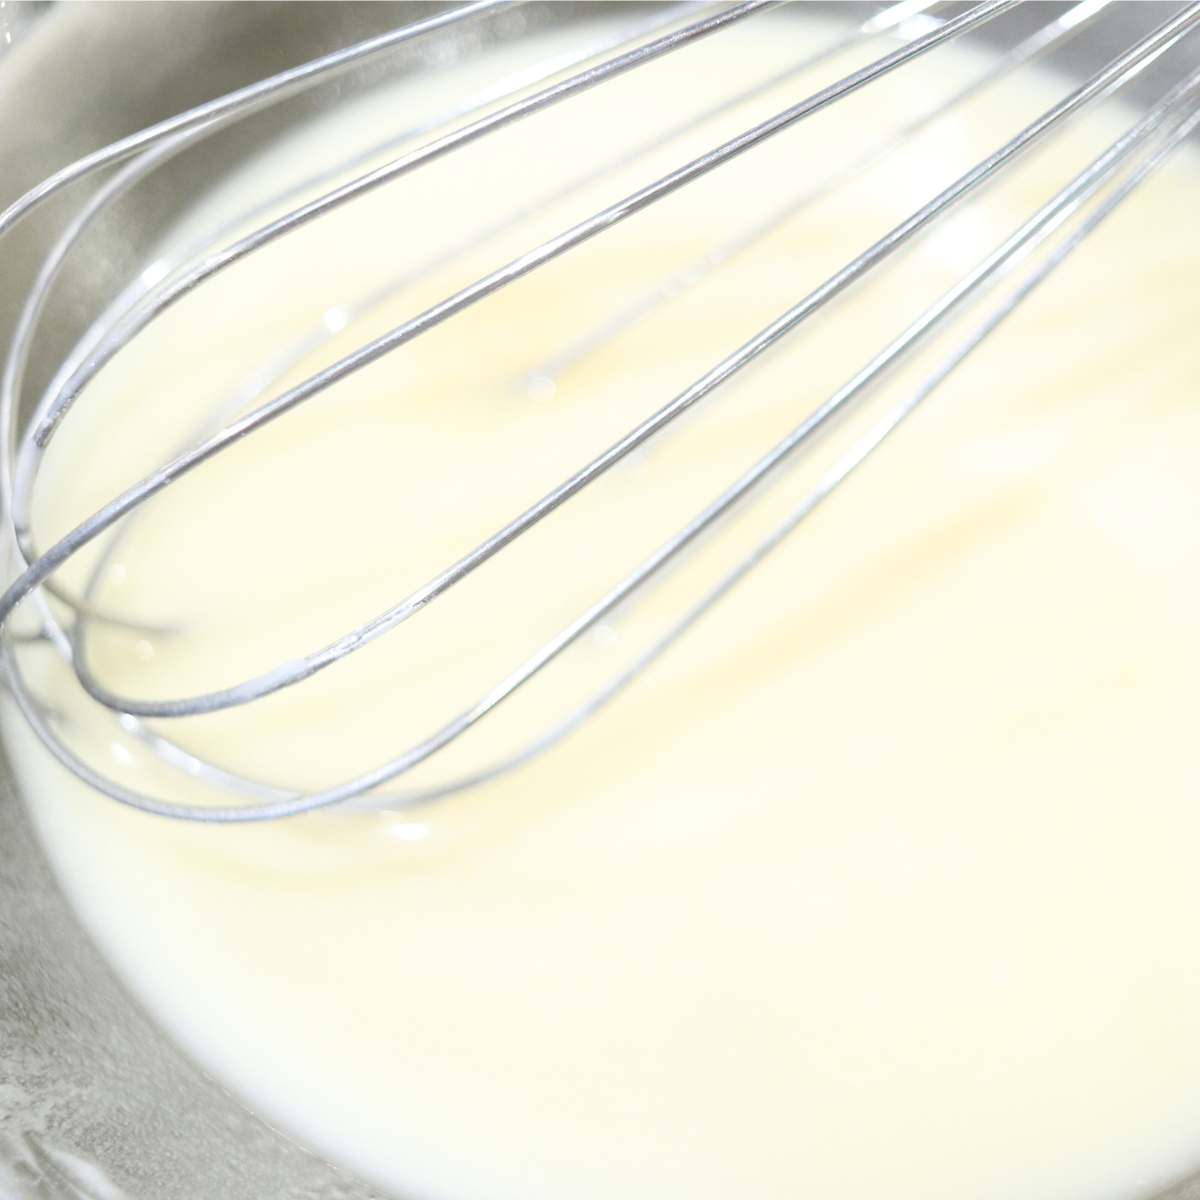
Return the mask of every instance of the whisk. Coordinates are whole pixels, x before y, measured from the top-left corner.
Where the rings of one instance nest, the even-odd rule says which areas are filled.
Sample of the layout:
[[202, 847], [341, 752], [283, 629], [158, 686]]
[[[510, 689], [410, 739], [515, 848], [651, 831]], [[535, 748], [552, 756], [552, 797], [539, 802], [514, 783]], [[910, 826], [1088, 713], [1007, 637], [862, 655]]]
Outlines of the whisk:
[[[730, 354], [477, 545], [377, 616], [326, 645], [233, 685], [185, 697], [148, 701], [110, 691], [93, 672], [86, 655], [88, 625], [129, 623], [94, 602], [91, 585], [72, 595], [55, 582], [56, 571], [111, 530], [117, 537], [147, 502], [228, 448], [354, 373], [792, 126], [1015, 8], [1020, 0], [989, 0], [945, 13], [934, 0], [902, 0], [877, 10], [848, 32], [749, 89], [702, 107], [675, 133], [684, 132], [867, 38], [888, 37], [900, 43], [874, 60], [631, 192], [483, 275], [291, 387], [271, 390], [332, 332], [319, 327], [281, 350], [251, 386], [256, 405], [240, 415], [223, 409], [183, 441], [178, 455], [113, 498], [48, 548], [35, 544], [30, 515], [46, 450], [82, 393], [109, 361], [171, 306], [221, 271], [369, 191], [543, 110], [775, 7], [771, 0], [637, 12], [637, 22], [460, 100], [435, 118], [402, 130], [369, 154], [331, 167], [228, 224], [180, 271], [125, 293], [71, 353], [19, 432], [26, 364], [49, 292], [80, 236], [126, 192], [163, 163], [228, 124], [402, 45], [452, 34], [467, 23], [495, 20], [519, 5], [509, 0], [476, 0], [327, 55], [186, 111], [103, 148], [56, 172], [0, 214], [0, 240], [52, 196], [99, 171], [113, 171], [72, 216], [42, 262], [18, 318], [0, 379], [0, 497], [17, 559], [17, 574], [0, 599], [0, 654], [12, 698], [41, 742], [72, 773], [112, 799], [153, 814], [213, 823], [276, 819], [346, 802], [399, 808], [427, 803], [509, 772], [555, 744], [628, 687], [791, 535], [1200, 124], [1200, 66], [1173, 80], [1135, 122], [750, 467], [626, 575], [452, 720], [387, 761], [333, 786], [306, 792], [259, 780], [193, 754], [160, 730], [158, 722], [237, 708], [301, 683], [400, 626], [498, 555], [674, 422], [1087, 107], [1118, 91], [1200, 26], [1200, 2], [1184, 5], [871, 244]], [[829, 470], [794, 509], [649, 645], [585, 700], [506, 756], [434, 786], [406, 791], [383, 790], [482, 722], [578, 640], [625, 605], [813, 442], [815, 436], [973, 300], [1020, 270], [1026, 271], [915, 388]], [[992, 59], [979, 77], [885, 137], [869, 137], [850, 163], [639, 296], [538, 368], [550, 378], [743, 252], [819, 195], [890, 154], [940, 115], [1103, 20], [1110, 0], [1080, 0], [1047, 10], [1037, 31]], [[31, 636], [50, 643], [70, 666], [81, 688], [167, 764], [235, 795], [236, 802], [210, 806], [179, 803], [130, 789], [80, 757], [22, 672], [15, 644]], [[650, 144], [637, 144], [529, 205], [545, 204], [644, 156]], [[299, 197], [369, 162], [383, 148], [397, 155], [308, 200]], [[506, 213], [470, 237], [482, 248], [524, 214]], [[36, 634], [15, 631], [12, 618], [20, 605], [37, 617]], [[338, 331], [362, 314], [343, 310]], [[49, 595], [67, 607], [69, 620], [58, 616]], [[287, 202], [285, 215], [263, 219]]]

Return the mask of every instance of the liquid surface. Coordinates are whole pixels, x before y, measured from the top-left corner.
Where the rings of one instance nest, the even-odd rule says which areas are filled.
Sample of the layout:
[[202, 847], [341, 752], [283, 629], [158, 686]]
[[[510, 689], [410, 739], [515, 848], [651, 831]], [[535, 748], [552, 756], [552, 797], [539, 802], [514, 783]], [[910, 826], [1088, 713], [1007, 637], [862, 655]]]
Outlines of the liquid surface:
[[[33, 814], [79, 913], [136, 991], [189, 1051], [259, 1110], [323, 1152], [415, 1200], [761, 1199], [1098, 1200], [1146, 1195], [1200, 1159], [1200, 763], [1193, 749], [1200, 599], [1200, 411], [1195, 402], [1196, 162], [1182, 156], [1113, 218], [849, 483], [624, 697], [548, 755], [484, 788], [417, 812], [331, 812], [271, 826], [208, 829], [132, 814], [65, 778], [14, 719], [5, 723]], [[311, 650], [394, 603], [672, 396], [1068, 90], [1054, 75], [1026, 71], [979, 94], [683, 291], [619, 328], [618, 315], [988, 69], [984, 55], [952, 46], [745, 156], [378, 362], [191, 477], [136, 521], [99, 578], [97, 600], [122, 614], [178, 628], [171, 637], [93, 629], [89, 658], [104, 683], [138, 697], [174, 697], [225, 685]], [[678, 122], [829, 42], [831, 30], [789, 15], [758, 17], [360, 200], [200, 290], [148, 330], [98, 378], [53, 445], [36, 515], [41, 545], [165, 455], [251, 372], [322, 322], [334, 338], [289, 368], [268, 395], [608, 202], [889, 48], [875, 39], [671, 139]], [[1127, 125], [1111, 108], [1079, 121], [869, 283], [862, 284], [464, 585], [348, 662], [257, 706], [171, 727], [184, 745], [284, 787], [329, 784], [396, 754], [460, 709], [615, 581], [816, 406]], [[587, 639], [546, 681], [416, 783], [487, 761], [598, 686], [804, 494], [834, 458], [937, 360], [935, 345], [640, 604]], [[447, 102], [581, 43], [553, 37], [397, 84], [286, 139], [199, 205], [178, 246], [285, 181], [435, 113]], [[208, 800], [78, 698], [46, 650], [33, 649], [26, 667], [83, 753], [129, 786], [184, 800]], [[504, 229], [505, 213], [645, 140], [649, 151]], [[399, 278], [405, 285], [339, 333], [355, 300]], [[62, 574], [77, 589], [96, 561], [85, 557]]]

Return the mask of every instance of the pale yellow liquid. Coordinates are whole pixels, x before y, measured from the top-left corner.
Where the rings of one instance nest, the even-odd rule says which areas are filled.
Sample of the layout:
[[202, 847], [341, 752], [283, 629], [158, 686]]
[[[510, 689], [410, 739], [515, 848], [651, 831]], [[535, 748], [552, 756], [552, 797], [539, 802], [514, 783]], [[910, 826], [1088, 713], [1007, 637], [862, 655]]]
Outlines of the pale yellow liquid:
[[[426, 1200], [796, 1200], [1094, 1200], [1145, 1195], [1200, 1160], [1200, 763], [1195, 752], [1200, 546], [1195, 338], [1197, 165], [1183, 155], [1134, 199], [793, 538], [624, 697], [554, 752], [504, 779], [417, 814], [333, 812], [269, 827], [205, 828], [139, 816], [88, 793], [51, 764], [16, 721], [5, 722], [31, 809], [77, 910], [139, 996], [200, 1063], [300, 1139], [401, 1194]], [[1059, 96], [1068, 84], [1030, 71], [993, 90], [546, 385], [546, 358], [984, 68], [984, 60], [951, 47], [700, 182], [375, 365], [187, 480], [137, 523], [98, 595], [110, 608], [183, 628], [173, 639], [96, 631], [92, 659], [104, 681], [139, 696], [176, 696], [226, 684], [315, 647], [401, 597], [671, 396]], [[432, 731], [600, 593], [798, 421], [1114, 136], [1129, 116], [1109, 110], [1077, 123], [1011, 178], [709, 399], [697, 413], [431, 609], [338, 668], [249, 710], [170, 727], [185, 745], [280, 784], [315, 787], [374, 765]], [[759, 17], [346, 208], [203, 289], [147, 332], [102, 375], [54, 444], [37, 515], [42, 545], [168, 451], [212, 402], [328, 309], [389, 278], [541, 190], [808, 51], [830, 35], [794, 17]], [[861, 427], [852, 420], [641, 605], [581, 646], [553, 677], [419, 782], [477, 766], [595, 687], [799, 498]], [[878, 41], [662, 147], [418, 282], [294, 371], [292, 380], [609, 201], [880, 52]], [[409, 122], [521, 57], [514, 51], [402, 84], [299, 133], [205, 201], [199, 226], [278, 180]], [[206, 799], [80, 702], [44, 650], [24, 656], [41, 692], [68, 715], [73, 743], [127, 785], [182, 800]], [[868, 423], [905, 395], [937, 355], [897, 374], [861, 417]]]

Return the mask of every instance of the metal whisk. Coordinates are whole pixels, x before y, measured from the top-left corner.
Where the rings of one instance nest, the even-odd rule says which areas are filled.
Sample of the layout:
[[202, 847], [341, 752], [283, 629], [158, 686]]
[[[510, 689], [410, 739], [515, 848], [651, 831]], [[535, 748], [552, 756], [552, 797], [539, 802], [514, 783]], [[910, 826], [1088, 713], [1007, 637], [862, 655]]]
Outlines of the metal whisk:
[[[116, 536], [148, 501], [229, 447], [338, 382], [779, 133], [1015, 8], [1020, 0], [989, 0], [966, 7], [907, 0], [876, 10], [861, 24], [750, 90], [700, 106], [681, 133], [866, 38], [890, 38], [897, 45], [875, 60], [688, 161], [497, 267], [293, 386], [273, 390], [331, 331], [319, 327], [272, 351], [270, 365], [247, 385], [254, 406], [240, 416], [221, 410], [171, 460], [103, 505], [49, 548], [35, 545], [31, 525], [33, 498], [46, 450], [82, 392], [119, 351], [176, 302], [223, 270], [357, 197], [522, 119], [777, 6], [772, 0], [638, 12], [636, 22], [458, 102], [438, 117], [394, 134], [370, 155], [325, 170], [219, 231], [219, 249], [197, 244], [191, 264], [149, 286], [129, 289], [77, 346], [19, 431], [26, 365], [50, 289], [79, 238], [119, 197], [167, 160], [232, 122], [402, 45], [496, 18], [517, 5], [510, 0], [477, 0], [330, 54], [205, 103], [90, 154], [55, 173], [0, 214], [0, 240], [51, 197], [98, 171], [113, 171], [64, 226], [25, 299], [0, 377], [0, 493], [17, 560], [16, 575], [0, 599], [0, 653], [9, 690], [39, 739], [71, 772], [114, 800], [156, 814], [196, 820], [234, 822], [278, 818], [349, 801], [394, 807], [428, 802], [510, 771], [564, 737], [630, 684], [773, 551], [1200, 125], [1200, 65], [1171, 77], [1141, 117], [754, 464], [628, 574], [512, 671], [437, 731], [372, 769], [331, 787], [303, 792], [251, 778], [196, 756], [164, 734], [156, 722], [233, 709], [300, 683], [393, 630], [442, 596], [661, 432], [714, 391], [1087, 107], [1116, 92], [1200, 27], [1200, 3], [1186, 3], [1011, 138], [923, 204], [687, 387], [479, 544], [373, 619], [314, 651], [226, 688], [153, 702], [117, 694], [96, 678], [85, 655], [88, 626], [124, 620], [96, 605], [89, 589], [70, 595], [54, 581], [58, 569], [110, 530]], [[635, 596], [748, 496], [767, 485], [820, 431], [974, 298], [1013, 275], [1016, 282], [923, 381], [825, 475], [795, 509], [650, 645], [582, 703], [504, 758], [434, 787], [402, 792], [380, 790], [461, 738], [594, 627]], [[949, 109], [1106, 19], [1108, 0], [1044, 7], [1040, 28], [993, 59], [978, 78], [884, 137], [868, 136], [852, 161], [643, 293], [624, 299], [617, 311], [538, 368], [551, 377], [742, 253], [821, 194], [888, 155]], [[81, 759], [23, 675], [16, 643], [31, 637], [49, 642], [69, 664], [83, 690], [165, 762], [239, 797], [216, 807], [181, 804], [132, 790]], [[651, 146], [637, 144], [528, 205], [544, 205], [639, 159]], [[364, 163], [383, 148], [397, 156], [301, 203], [298, 196]], [[473, 248], [516, 225], [525, 211], [503, 214], [470, 237]], [[20, 605], [37, 617], [36, 633], [16, 632], [12, 618]], [[350, 324], [385, 297], [372, 295], [342, 317]], [[290, 196], [297, 201], [282, 217], [262, 219]], [[67, 605], [65, 622], [46, 596]]]

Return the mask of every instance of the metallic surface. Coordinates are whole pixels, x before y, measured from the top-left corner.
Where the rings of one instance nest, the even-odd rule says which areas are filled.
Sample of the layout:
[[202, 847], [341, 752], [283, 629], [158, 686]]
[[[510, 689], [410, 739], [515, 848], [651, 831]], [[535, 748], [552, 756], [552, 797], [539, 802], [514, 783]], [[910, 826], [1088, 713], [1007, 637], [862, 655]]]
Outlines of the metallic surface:
[[[6, 768], [0, 775], [0, 1196], [59, 1198], [325, 1197], [354, 1200], [376, 1193], [315, 1158], [251, 1115], [165, 1041], [101, 961], [65, 906], [12, 791]], [[0, 95], [9, 118], [0, 129], [0, 154], [16, 168], [0, 185], [0, 205], [13, 203], [41, 178], [113, 141], [133, 154], [149, 145], [136, 131], [199, 104], [216, 103], [165, 133], [185, 139], [227, 111], [214, 98], [239, 87], [256, 104], [262, 78], [325, 54], [338, 65], [373, 54], [353, 47], [366, 37], [379, 53], [415, 39], [393, 37], [388, 28], [428, 21], [435, 33], [463, 16], [438, 5], [306, 5], [301, 20], [286, 5], [148, 5], [135, 17], [128, 6], [64, 6], [30, 29], [14, 21], [25, 44], [0, 64]], [[1069, 220], [1113, 173], [1134, 164], [1118, 185], [1048, 257], [1029, 270], [926, 381], [709, 595], [681, 617], [673, 632], [544, 738], [478, 776], [526, 758], [595, 710], [800, 522], [1194, 127], [1197, 79], [1183, 83], [1068, 186], [811, 417], [819, 421], [845, 403], [964, 296], [1020, 267], [1029, 249]], [[1060, 106], [979, 165], [784, 316], [794, 324], [1078, 106], [1120, 84], [1132, 64], [1151, 61], [1157, 42], [1130, 49], [1132, 38], [1115, 37], [1110, 53], [1121, 60], [1088, 80]], [[36, 217], [0, 245], [7, 266], [0, 287], [0, 334], [7, 345], [38, 260], [61, 231], [62, 215], [52, 204], [46, 221]], [[61, 335], [40, 342], [28, 364], [29, 394], [38, 394], [89, 318], [82, 312], [60, 316]], [[650, 419], [663, 425], [791, 327], [770, 328]], [[691, 524], [590, 613], [596, 620], [737, 498], [731, 488]], [[1161, 41], [1188, 31], [1200, 10], [1167, 4], [1142, 6], [1137, 31], [1170, 21]], [[1068, 5], [1031, 4], [1029, 58], [1054, 21], [1064, 35], [1073, 29]], [[557, 652], [553, 643], [472, 710], [476, 720]], [[805, 441], [806, 422], [734, 487], [749, 488]], [[101, 292], [113, 282], [85, 260], [62, 267], [72, 286]], [[147, 228], [169, 224], [180, 199], [150, 200], [134, 220]], [[313, 805], [267, 787], [248, 788], [261, 803], [288, 811]], [[115, 66], [130, 62], [156, 63], [135, 97]], [[72, 88], [62, 66], [81, 54], [97, 66], [84, 87]], [[959, 28], [979, 24], [1007, 5], [952, 9]], [[425, 604], [475, 563], [457, 563], [429, 586]], [[837, 98], [820, 94], [775, 119], [789, 121]], [[493, 554], [521, 531], [506, 528], [480, 550]], [[1170, 1193], [1169, 1200], [1200, 1199], [1199, 1179]], [[555, 639], [561, 648], [585, 626], [586, 614]], [[36, 82], [52, 74], [68, 81], [52, 95]], [[111, 107], [89, 104], [94, 91], [115, 97]], [[497, 6], [480, 3], [467, 16], [486, 18]], [[912, 44], [884, 67], [888, 71], [913, 55]], [[560, 504], [587, 480], [564, 483]], [[187, 57], [162, 53], [171, 44], [188, 47]], [[868, 82], [850, 77], [830, 93]], [[539, 21], [560, 17], [532, 4]], [[597, 233], [618, 212], [595, 217]], [[221, 154], [247, 152], [234, 141]], [[694, 24], [714, 19], [705, 8]], [[362, 643], [358, 630], [345, 651]]]
[[[871, 63], [636, 191], [486, 275], [199, 441], [112, 500], [39, 556], [30, 542], [27, 515], [37, 471], [48, 442], [83, 387], [114, 354], [168, 306], [211, 275], [328, 209], [507, 123], [762, 10], [762, 4], [741, 4], [706, 12], [684, 25], [505, 104], [280, 217], [169, 278], [131, 305], [62, 373], [33, 416], [17, 449], [10, 501], [17, 538], [28, 565], [0, 599], [0, 623], [73, 554], [194, 468], [334, 383], [769, 137], [952, 38], [978, 28], [1014, 7], [1010, 0], [989, 0], [931, 23], [929, 29]], [[71, 637], [43, 606], [39, 612], [46, 634], [73, 667], [84, 690], [123, 719], [182, 717], [240, 705], [296, 684], [367, 645], [427, 606], [662, 430], [930, 224], [1083, 107], [1123, 86], [1200, 23], [1200, 4], [1179, 7], [1158, 27], [1115, 56], [1082, 85], [920, 208], [746, 343], [516, 518], [392, 607], [328, 645], [237, 684], [191, 697], [150, 702], [116, 694], [103, 687], [87, 667], [84, 614]], [[340, 803], [376, 790], [436, 755], [488, 715], [685, 549], [797, 450], [975, 287], [954, 289], [945, 303], [875, 359], [754, 468], [686, 525], [633, 573], [441, 729], [382, 764], [318, 792], [287, 791], [259, 780], [235, 779], [212, 764], [211, 780], [258, 797], [256, 805], [184, 806], [118, 786], [74, 755], [26, 690], [15, 657], [6, 650], [7, 674], [23, 711], [43, 742], [69, 769], [112, 798], [150, 813], [206, 821], [268, 820]], [[477, 783], [530, 758], [594, 712], [692, 624], [686, 615], [654, 652], [622, 670], [589, 701], [505, 759], [418, 793], [387, 795], [388, 804], [422, 802]], [[1095, 13], [1088, 0], [1033, 34], [1035, 45], [1054, 42]], [[891, 6], [860, 31], [871, 34], [922, 7], [909, 2]], [[46, 192], [35, 189], [0, 217], [0, 232], [22, 218]], [[421, 38], [452, 23], [443, 16], [413, 25]], [[6, 386], [3, 409], [9, 445], [14, 396]], [[176, 124], [191, 125], [186, 117], [165, 126], [164, 138], [177, 137]], [[157, 733], [150, 745], [171, 754], [171, 743]], [[995, 76], [1011, 69], [1011, 54], [994, 64]], [[456, 10], [466, 20], [479, 15], [477, 5]], [[730, 579], [712, 593], [712, 604], [733, 585]], [[1187, 106], [1191, 93], [1184, 90], [1171, 103]], [[281, 88], [291, 88], [292, 71], [279, 76]], [[247, 104], [260, 103], [263, 94], [249, 90]], [[348, 53], [327, 57], [337, 70]], [[66, 178], [84, 168], [74, 167], [51, 178]]]

